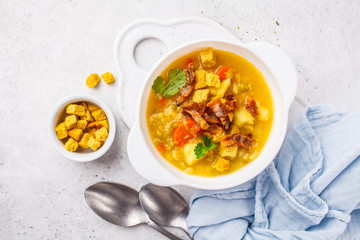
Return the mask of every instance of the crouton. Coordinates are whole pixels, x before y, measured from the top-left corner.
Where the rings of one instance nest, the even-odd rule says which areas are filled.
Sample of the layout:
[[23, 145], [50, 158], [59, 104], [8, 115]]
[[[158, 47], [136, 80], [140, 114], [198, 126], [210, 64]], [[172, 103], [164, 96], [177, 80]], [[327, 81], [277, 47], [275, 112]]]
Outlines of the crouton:
[[89, 130], [88, 128], [88, 133], [95, 138], [95, 133], [97, 129], [95, 128], [90, 128]]
[[68, 131], [68, 135], [73, 138], [77, 141], [79, 141], [83, 134], [83, 133], [82, 129], [75, 128], [73, 129]]
[[254, 123], [254, 117], [245, 109], [238, 109], [234, 111], [235, 116], [234, 117], [233, 123], [237, 125], [239, 127], [241, 127], [245, 125], [253, 125]]
[[85, 149], [85, 148], [89, 148], [88, 143], [88, 141], [91, 135], [88, 133], [84, 133], [84, 134], [81, 138], [79, 142], [79, 146]]
[[69, 151], [74, 152], [76, 151], [79, 145], [77, 141], [76, 142], [73, 138], [69, 138], [65, 144], [65, 149]]
[[79, 118], [82, 120], [84, 120], [88, 122], [93, 122], [94, 120], [94, 119], [91, 114], [89, 110], [85, 110], [85, 115]]
[[92, 114], [92, 115], [96, 121], [99, 121], [107, 119], [107, 117], [104, 111], [101, 108], [96, 110], [90, 113]]
[[112, 73], [108, 72], [107, 72], [103, 74], [102, 73], [101, 77], [105, 82], [107, 84], [113, 83], [115, 80], [115, 79]]
[[101, 80], [99, 76], [97, 75], [99, 74], [94, 73], [90, 75], [86, 80], [86, 85], [90, 88], [94, 88], [100, 81]]
[[86, 111], [87, 110], [88, 110], [87, 104], [84, 102], [83, 101], [80, 105], [84, 107]]
[[109, 133], [109, 123], [107, 119], [103, 120], [98, 122], [98, 123], [101, 128], [102, 126], [106, 128], [108, 131]]
[[88, 106], [88, 110], [91, 112], [93, 112], [99, 109], [100, 109], [100, 107], [89, 103]]
[[219, 134], [215, 135], [213, 135], [213, 139], [211, 140], [215, 143], [218, 143], [222, 140], [225, 135], [226, 135], [224, 130], [222, 130]]
[[85, 129], [87, 125], [87, 121], [85, 120], [78, 120], [76, 125], [76, 129], [77, 128], [84, 130]]
[[99, 129], [103, 127], [105, 127], [109, 132], [109, 124], [107, 119], [104, 120], [96, 122], [92, 122], [87, 125], [87, 128], [95, 128]]
[[80, 116], [80, 117], [85, 115], [85, 107], [80, 105], [74, 104], [69, 104], [66, 108], [66, 112], [67, 114]]
[[206, 73], [205, 77], [206, 79], [206, 85], [208, 86], [217, 88], [220, 87], [220, 80], [219, 76], [213, 73]]
[[198, 89], [203, 88], [207, 86], [206, 83], [206, 79], [205, 77], [207, 72], [206, 71], [202, 69], [199, 69], [195, 71], [196, 78], [195, 79], [195, 89]]
[[220, 150], [220, 155], [223, 157], [227, 157], [232, 158], [236, 157], [238, 149], [238, 146], [234, 145], [235, 146], [221, 147]]
[[221, 157], [218, 157], [215, 162], [212, 163], [211, 166], [212, 167], [217, 170], [217, 171], [222, 172], [228, 169], [230, 164], [229, 160], [226, 159]]
[[202, 90], [196, 90], [193, 95], [192, 100], [193, 101], [197, 103], [203, 103], [207, 101], [209, 93], [210, 90], [208, 89], [204, 89]]
[[97, 140], [92, 136], [90, 136], [88, 141], [88, 145], [92, 150], [97, 151], [101, 146], [101, 142]]
[[104, 141], [106, 140], [108, 136], [108, 132], [106, 128], [104, 127], [100, 128], [99, 130], [95, 131], [95, 136], [96, 140], [100, 141]]
[[63, 139], [67, 137], [68, 135], [68, 131], [66, 127], [65, 122], [62, 122], [56, 126], [55, 130], [59, 139]]
[[234, 124], [231, 125], [233, 126], [231, 126], [229, 134], [232, 135], [236, 133], [239, 133], [240, 131], [239, 127]]
[[199, 53], [200, 58], [202, 66], [208, 68], [212, 67], [216, 64], [216, 60], [215, 55], [212, 48], [208, 48], [204, 51]]
[[65, 125], [68, 130], [69, 130], [75, 127], [77, 123], [77, 119], [76, 115], [69, 115], [71, 116], [67, 116], [65, 119]]

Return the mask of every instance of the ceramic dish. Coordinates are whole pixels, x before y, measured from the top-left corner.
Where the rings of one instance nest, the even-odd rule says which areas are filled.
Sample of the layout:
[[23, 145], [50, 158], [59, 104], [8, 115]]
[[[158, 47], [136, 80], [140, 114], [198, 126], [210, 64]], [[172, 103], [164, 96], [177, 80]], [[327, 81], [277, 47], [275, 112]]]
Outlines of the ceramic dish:
[[[67, 158], [75, 161], [82, 162], [86, 162], [95, 160], [99, 158], [106, 153], [112, 144], [115, 136], [116, 130], [116, 125], [115, 120], [113, 114], [107, 105], [103, 102], [97, 98], [89, 95], [77, 94], [65, 98], [58, 103], [54, 108], [50, 115], [49, 124], [49, 133], [54, 145], [58, 152]], [[109, 123], [109, 133], [108, 137], [103, 145], [96, 151], [90, 151], [71, 152], [66, 150], [62, 141], [58, 139], [55, 129], [56, 125], [59, 123], [59, 119], [64, 113], [67, 105], [73, 103], [78, 103], [80, 102], [87, 102], [92, 103], [100, 107], [104, 111], [107, 116]]]
[[[272, 161], [278, 152], [284, 139], [287, 127], [288, 117], [288, 111], [291, 103], [296, 95], [297, 81], [295, 69], [290, 60], [284, 52], [278, 48], [272, 45], [264, 43], [253, 43], [245, 44], [235, 43], [218, 40], [202, 40], [185, 44], [171, 51], [159, 61], [150, 71], [141, 90], [141, 94], [139, 100], [136, 121], [130, 132], [128, 140], [128, 153], [130, 161], [134, 168], [145, 178], [151, 182], [160, 185], [184, 185], [204, 189], [222, 189], [236, 186], [249, 180], [256, 176], [266, 168]], [[146, 114], [147, 102], [153, 81], [171, 62], [188, 53], [198, 50], [207, 48], [208, 47], [223, 50], [234, 53], [244, 58], [254, 65], [263, 75], [271, 91], [274, 102], [274, 108], [273, 125], [268, 140], [257, 158], [242, 168], [234, 172], [223, 176], [213, 177], [201, 177], [187, 174], [179, 170], [164, 159], [158, 152], [154, 146], [150, 138], [146, 120]]]

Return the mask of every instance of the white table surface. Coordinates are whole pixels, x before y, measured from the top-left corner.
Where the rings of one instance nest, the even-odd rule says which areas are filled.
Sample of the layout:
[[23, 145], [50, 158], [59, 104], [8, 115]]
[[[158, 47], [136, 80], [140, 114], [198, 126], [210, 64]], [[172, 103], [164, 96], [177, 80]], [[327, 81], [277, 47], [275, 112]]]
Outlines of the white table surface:
[[[83, 194], [86, 187], [103, 179], [124, 183], [138, 189], [147, 182], [136, 173], [129, 163], [126, 151], [126, 142], [128, 131], [120, 117], [116, 102], [117, 83], [108, 86], [102, 82], [98, 89], [88, 89], [85, 84], [86, 77], [91, 73], [116, 72], [113, 54], [113, 43], [118, 32], [127, 24], [140, 18], [153, 18], [165, 20], [185, 16], [201, 16], [210, 18], [222, 25], [244, 42], [257, 41], [266, 41], [277, 45], [290, 55], [297, 70], [299, 79], [298, 94], [312, 104], [323, 103], [332, 104], [346, 110], [358, 109], [360, 101], [360, 40], [359, 1], [269, 1], [265, 0], [199, 1], [137, 1], [131, 0], [119, 1], [72, 0], [68, 1], [0, 0], [0, 7], [0, 154], [0, 239], [166, 239], [147, 226], [123, 228], [112, 225], [102, 220], [91, 211], [84, 200]], [[74, 93], [86, 93], [99, 97], [108, 104], [115, 114], [118, 128], [116, 138], [110, 150], [99, 160], [88, 163], [77, 163], [66, 159], [57, 153], [48, 136], [48, 115], [58, 101]], [[303, 109], [297, 102], [291, 106], [290, 125]], [[188, 200], [193, 190], [185, 187], [176, 187]]]

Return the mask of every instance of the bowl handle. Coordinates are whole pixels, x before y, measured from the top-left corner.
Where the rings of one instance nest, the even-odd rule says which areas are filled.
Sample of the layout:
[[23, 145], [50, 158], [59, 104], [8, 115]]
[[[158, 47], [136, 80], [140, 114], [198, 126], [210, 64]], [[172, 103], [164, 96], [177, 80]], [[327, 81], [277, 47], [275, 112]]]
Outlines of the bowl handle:
[[127, 146], [128, 157], [132, 165], [139, 174], [147, 180], [155, 184], [164, 186], [177, 185], [181, 184], [181, 181], [179, 180], [173, 175], [168, 171], [165, 168], [153, 155], [153, 154], [147, 145], [145, 140], [141, 132], [139, 121], [137, 121], [131, 129], [128, 137]]
[[295, 68], [293, 64], [287, 54], [279, 48], [271, 44], [265, 43], [249, 43], [245, 46], [251, 51], [267, 65], [269, 69], [278, 83], [279, 87], [284, 99], [286, 107], [289, 108], [296, 95], [297, 87], [297, 77]]

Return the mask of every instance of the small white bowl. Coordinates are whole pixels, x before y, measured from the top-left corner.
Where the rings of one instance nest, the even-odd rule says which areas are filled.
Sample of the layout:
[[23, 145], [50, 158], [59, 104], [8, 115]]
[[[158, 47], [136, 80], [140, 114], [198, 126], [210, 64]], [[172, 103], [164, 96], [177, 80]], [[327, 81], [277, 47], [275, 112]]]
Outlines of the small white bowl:
[[[65, 98], [58, 103], [54, 108], [50, 115], [49, 124], [49, 133], [52, 140], [57, 151], [67, 158], [75, 161], [82, 162], [86, 162], [95, 160], [101, 157], [109, 149], [113, 142], [115, 136], [116, 130], [116, 125], [115, 121], [114, 116], [109, 107], [103, 102], [97, 98], [89, 95], [81, 94], [77, 94]], [[104, 111], [107, 116], [109, 123], [109, 136], [105, 141], [104, 145], [100, 147], [97, 151], [89, 152], [70, 152], [65, 149], [63, 141], [59, 140], [56, 133], [55, 128], [59, 122], [59, 118], [65, 113], [66, 106], [72, 103], [77, 103], [80, 102], [89, 102], [94, 104], [100, 107]]]

